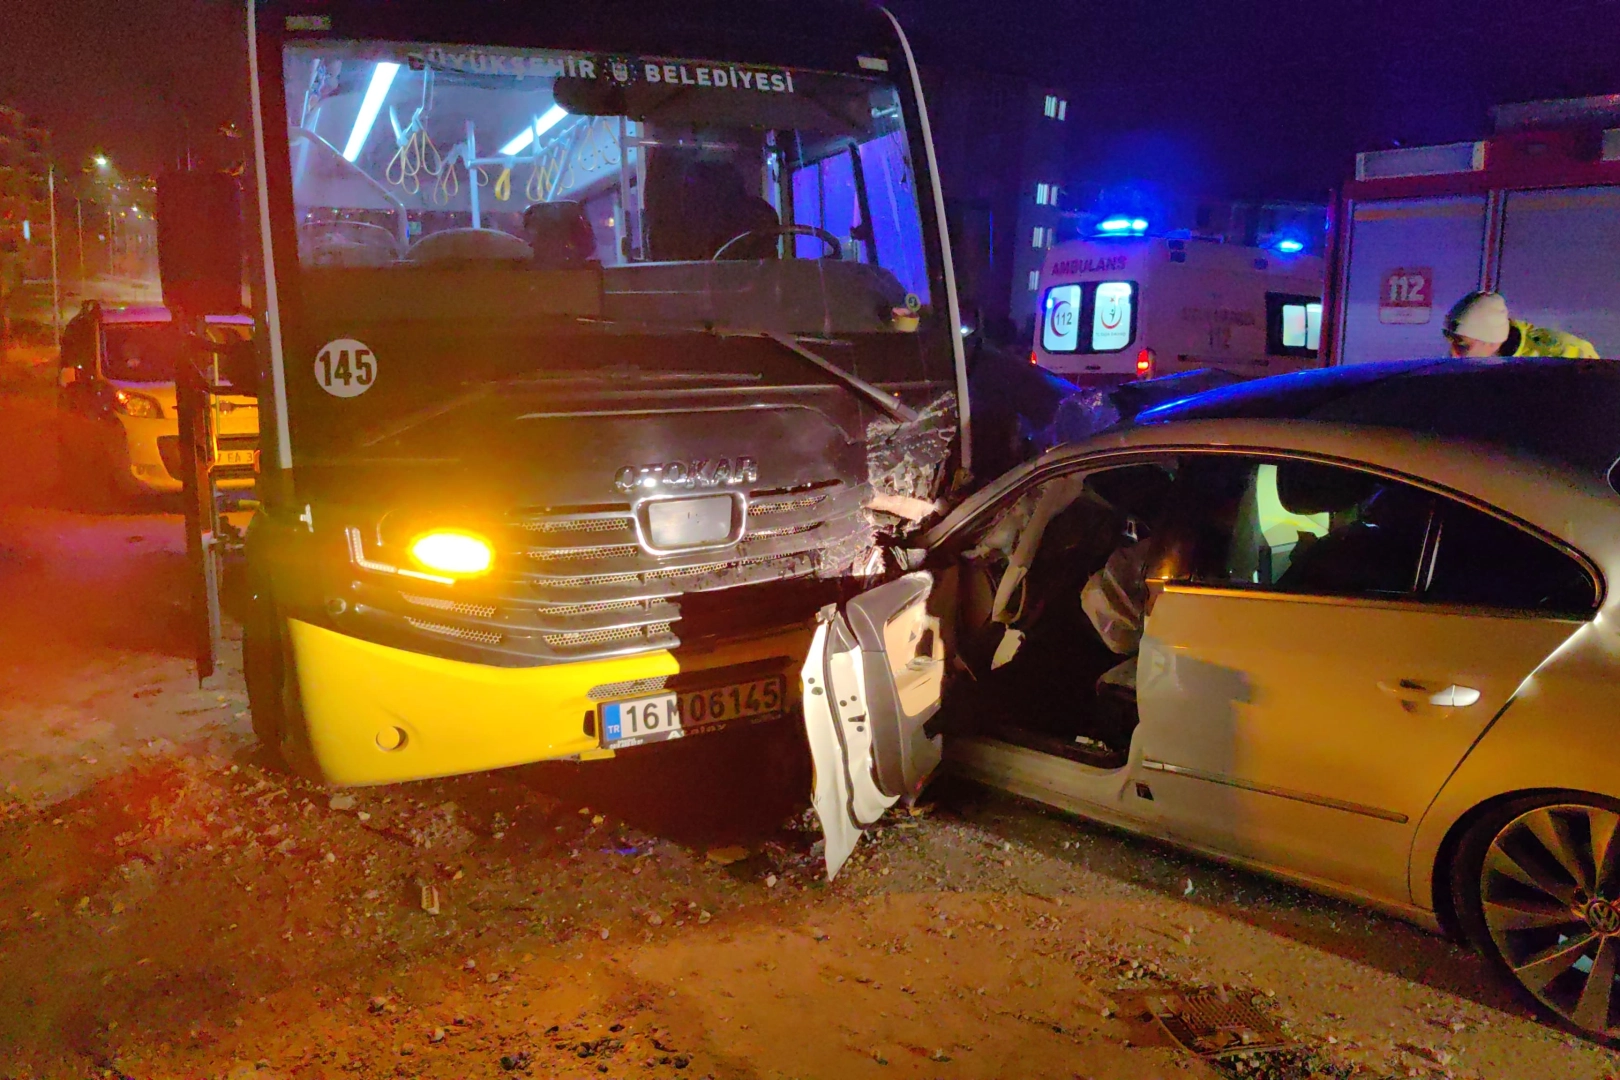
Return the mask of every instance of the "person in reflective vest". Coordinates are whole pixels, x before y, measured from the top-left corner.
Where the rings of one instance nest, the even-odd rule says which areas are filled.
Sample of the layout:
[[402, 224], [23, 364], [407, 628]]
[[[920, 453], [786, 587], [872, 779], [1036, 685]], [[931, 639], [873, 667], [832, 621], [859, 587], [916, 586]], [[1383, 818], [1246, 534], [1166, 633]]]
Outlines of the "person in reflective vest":
[[1443, 331], [1454, 357], [1549, 357], [1595, 359], [1599, 355], [1591, 342], [1563, 331], [1534, 326], [1527, 322], [1511, 319], [1506, 302], [1499, 293], [1475, 291], [1465, 295], [1448, 313]]

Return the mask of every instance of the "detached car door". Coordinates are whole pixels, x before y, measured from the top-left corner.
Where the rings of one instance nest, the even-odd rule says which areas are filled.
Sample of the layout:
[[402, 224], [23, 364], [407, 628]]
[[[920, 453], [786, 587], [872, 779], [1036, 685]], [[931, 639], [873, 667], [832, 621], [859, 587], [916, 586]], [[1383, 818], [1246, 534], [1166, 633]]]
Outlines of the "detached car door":
[[801, 674], [803, 711], [815, 772], [813, 805], [824, 829], [826, 874], [833, 879], [866, 830], [899, 800], [914, 798], [941, 761], [941, 736], [928, 734], [926, 725], [939, 709], [945, 674], [945, 656], [938, 618], [928, 610], [934, 579], [926, 572], [915, 572], [872, 589], [841, 607], [824, 610]]
[[1296, 459], [1213, 453], [1186, 455], [1177, 480], [1138, 666], [1140, 771], [1163, 825], [1195, 842], [1366, 893], [1407, 900], [1407, 856], [1417, 823], [1449, 775], [1530, 674], [1596, 609], [1597, 585], [1580, 560], [1549, 540], [1484, 509], [1368, 471]]

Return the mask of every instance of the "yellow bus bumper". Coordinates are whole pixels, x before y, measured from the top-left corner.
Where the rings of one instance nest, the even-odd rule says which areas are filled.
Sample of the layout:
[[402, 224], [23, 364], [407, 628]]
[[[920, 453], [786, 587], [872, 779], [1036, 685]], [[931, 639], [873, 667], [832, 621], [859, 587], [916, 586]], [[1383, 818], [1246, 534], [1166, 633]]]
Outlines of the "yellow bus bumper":
[[636, 680], [711, 670], [783, 656], [790, 704], [797, 700], [797, 672], [813, 636], [810, 628], [726, 645], [711, 652], [682, 656], [665, 650], [621, 658], [523, 668], [504, 668], [445, 659], [383, 646], [292, 619], [290, 634], [303, 716], [315, 764], [328, 782], [340, 785], [371, 785], [474, 772], [570, 756], [612, 756], [586, 728], [601, 702], [589, 696], [593, 688]]

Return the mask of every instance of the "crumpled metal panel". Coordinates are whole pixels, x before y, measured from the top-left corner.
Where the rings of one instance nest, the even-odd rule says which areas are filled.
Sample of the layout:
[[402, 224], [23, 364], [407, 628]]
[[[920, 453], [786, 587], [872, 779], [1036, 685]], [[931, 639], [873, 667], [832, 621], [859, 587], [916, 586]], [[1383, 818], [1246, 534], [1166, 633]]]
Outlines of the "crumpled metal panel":
[[948, 480], [945, 470], [957, 438], [957, 406], [955, 393], [946, 393], [920, 409], [914, 421], [904, 422], [885, 416], [874, 420], [867, 426], [868, 478], [874, 495], [890, 495], [930, 502], [938, 500], [944, 493]]

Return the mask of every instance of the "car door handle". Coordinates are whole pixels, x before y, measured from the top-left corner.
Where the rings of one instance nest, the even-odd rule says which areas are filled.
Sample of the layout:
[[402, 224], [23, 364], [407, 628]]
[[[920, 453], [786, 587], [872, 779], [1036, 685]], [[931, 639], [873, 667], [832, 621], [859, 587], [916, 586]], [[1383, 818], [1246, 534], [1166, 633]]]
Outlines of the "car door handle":
[[1441, 707], [1470, 707], [1480, 700], [1481, 692], [1475, 688], [1453, 684], [1437, 689], [1433, 685], [1410, 679], [1401, 679], [1394, 682], [1379, 682], [1378, 686], [1380, 690], [1395, 697], [1404, 703], [1412, 705], [1425, 704]]

